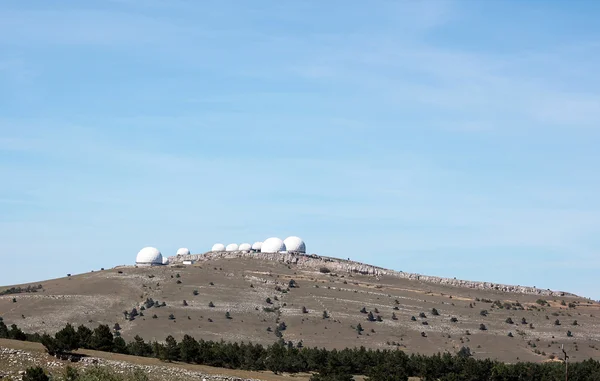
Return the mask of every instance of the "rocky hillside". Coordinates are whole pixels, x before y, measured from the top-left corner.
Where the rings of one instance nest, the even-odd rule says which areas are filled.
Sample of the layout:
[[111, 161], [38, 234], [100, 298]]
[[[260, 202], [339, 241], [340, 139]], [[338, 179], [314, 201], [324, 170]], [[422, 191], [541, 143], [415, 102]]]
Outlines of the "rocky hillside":
[[[564, 344], [573, 361], [600, 357], [600, 304], [573, 295], [540, 290], [428, 277], [387, 270], [354, 262], [314, 256], [231, 253], [192, 256], [199, 261], [192, 265], [181, 265], [182, 258], [171, 258], [174, 263], [168, 266], [144, 267], [126, 266], [56, 279], [21, 286], [20, 292], [0, 295], [0, 312], [7, 325], [15, 323], [27, 332], [55, 332], [68, 322], [93, 328], [99, 324], [118, 325], [120, 334], [128, 341], [138, 334], [145, 339], [161, 341], [171, 334], [179, 341], [187, 333], [198, 339], [272, 344], [280, 336], [286, 341], [311, 347], [338, 348], [357, 347], [399, 349], [411, 353], [455, 352], [467, 345], [477, 358], [492, 358], [510, 362], [519, 360], [544, 361], [561, 353], [560, 346]], [[285, 329], [277, 329], [284, 322]], [[138, 314], [132, 317], [134, 307]], [[356, 330], [360, 323], [363, 331]]]
[[519, 286], [477, 281], [470, 281], [424, 275], [386, 269], [353, 261], [321, 256], [314, 254], [302, 254], [294, 253], [278, 254], [243, 252], [209, 252], [202, 254], [169, 257], [170, 263], [179, 264], [186, 260], [201, 261], [208, 261], [225, 258], [253, 258], [295, 265], [307, 269], [316, 270], [325, 267], [334, 272], [342, 274], [357, 274], [370, 275], [378, 277], [385, 275], [431, 283], [449, 286], [483, 290], [493, 290], [512, 293], [519, 293], [546, 296], [577, 296], [564, 291], [554, 291], [547, 289], [539, 289], [535, 287]]

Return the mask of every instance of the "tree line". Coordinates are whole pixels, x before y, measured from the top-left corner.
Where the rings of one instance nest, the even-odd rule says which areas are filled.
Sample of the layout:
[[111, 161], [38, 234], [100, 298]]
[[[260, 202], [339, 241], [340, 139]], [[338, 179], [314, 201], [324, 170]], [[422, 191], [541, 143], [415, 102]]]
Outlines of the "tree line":
[[[25, 334], [13, 323], [9, 329], [0, 318], [0, 338], [42, 342], [49, 354], [58, 355], [70, 352], [79, 348], [157, 358], [166, 361], [178, 361], [226, 368], [258, 371], [269, 370], [275, 373], [315, 372], [310, 381], [351, 381], [353, 375], [365, 375], [369, 381], [406, 381], [410, 377], [419, 377], [424, 381], [436, 380], [451, 381], [465, 380], [472, 381], [514, 381], [518, 380], [539, 381], [564, 380], [564, 364], [557, 362], [538, 363], [524, 362], [509, 364], [488, 359], [482, 360], [472, 358], [469, 348], [464, 348], [456, 354], [447, 353], [430, 356], [414, 354], [408, 355], [400, 350], [373, 350], [362, 347], [339, 350], [328, 350], [321, 348], [309, 348], [281, 339], [269, 346], [252, 343], [198, 340], [186, 334], [179, 343], [173, 336], [168, 336], [164, 343], [146, 341], [138, 335], [128, 343], [107, 325], [100, 325], [93, 330], [83, 325], [76, 328], [68, 324], [53, 336], [46, 334]], [[569, 379], [573, 381], [591, 381], [600, 379], [600, 362], [590, 359], [580, 362], [569, 364]]]

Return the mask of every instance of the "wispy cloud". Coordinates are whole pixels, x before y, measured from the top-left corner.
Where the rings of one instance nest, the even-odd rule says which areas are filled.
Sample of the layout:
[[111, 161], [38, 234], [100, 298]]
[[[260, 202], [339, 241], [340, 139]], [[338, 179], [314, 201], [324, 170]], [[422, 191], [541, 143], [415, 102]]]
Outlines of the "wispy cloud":
[[[43, 243], [67, 256], [80, 256], [78, 245], [90, 244], [92, 251], [112, 253], [115, 261], [136, 250], [142, 243], [160, 246], [166, 252], [185, 241], [201, 250], [217, 240], [253, 240], [268, 235], [301, 234], [323, 254], [350, 256], [384, 265], [444, 273], [448, 255], [463, 266], [466, 275], [497, 276], [485, 266], [511, 271], [522, 258], [548, 260], [544, 268], [555, 274], [566, 255], [574, 259], [569, 268], [596, 267], [598, 215], [596, 168], [600, 94], [596, 77], [588, 76], [599, 65], [594, 36], [574, 44], [548, 42], [529, 49], [517, 43], [496, 46], [470, 31], [465, 38], [464, 25], [500, 34], [508, 28], [501, 20], [490, 26], [479, 25], [483, 4], [467, 8], [460, 2], [381, 2], [366, 15], [364, 4], [309, 2], [147, 2], [142, 5], [126, 0], [63, 7], [4, 7], [0, 16], [0, 100], [5, 100], [0, 123], [0, 177], [6, 180], [0, 193], [0, 251], [13, 252], [21, 242], [31, 242], [30, 249], [43, 250]], [[513, 270], [509, 277], [523, 284], [527, 274]]]

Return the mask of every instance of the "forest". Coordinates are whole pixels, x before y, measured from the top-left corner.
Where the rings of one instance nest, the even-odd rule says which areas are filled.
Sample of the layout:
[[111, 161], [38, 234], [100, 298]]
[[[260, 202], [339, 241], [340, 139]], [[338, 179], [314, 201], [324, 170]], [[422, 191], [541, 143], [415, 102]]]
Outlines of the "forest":
[[[133, 341], [127, 342], [120, 336], [118, 323], [112, 329], [107, 325], [100, 325], [93, 330], [83, 325], [76, 328], [68, 324], [54, 335], [34, 333], [24, 333], [15, 323], [9, 327], [0, 319], [0, 338], [40, 342], [52, 356], [64, 356], [80, 348], [155, 358], [170, 362], [176, 361], [234, 369], [255, 370], [269, 370], [275, 373], [313, 372], [311, 381], [351, 381], [353, 375], [365, 375], [369, 381], [406, 381], [410, 377], [418, 377], [425, 381], [435, 380], [450, 381], [514, 381], [518, 380], [539, 381], [565, 380], [565, 363], [557, 361], [541, 363], [523, 362], [508, 364], [488, 359], [474, 359], [468, 347], [464, 347], [455, 354], [446, 353], [429, 356], [414, 354], [408, 355], [400, 350], [373, 350], [362, 347], [339, 350], [330, 350], [304, 347], [301, 342], [294, 344], [281, 339], [268, 346], [253, 343], [197, 340], [186, 334], [179, 343], [173, 336], [167, 336], [165, 342], [147, 341], [137, 335]], [[572, 381], [600, 381], [600, 362], [590, 359], [581, 362], [570, 363], [568, 369], [568, 379]]]

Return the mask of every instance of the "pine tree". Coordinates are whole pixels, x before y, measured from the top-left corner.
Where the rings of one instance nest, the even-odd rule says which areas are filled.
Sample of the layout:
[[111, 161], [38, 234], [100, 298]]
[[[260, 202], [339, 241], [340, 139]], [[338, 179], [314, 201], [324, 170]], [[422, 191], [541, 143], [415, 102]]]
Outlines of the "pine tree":
[[112, 352], [113, 347], [114, 343], [113, 341], [114, 337], [108, 325], [99, 325], [93, 332], [90, 342], [91, 349], [108, 352]]
[[199, 343], [192, 337], [186, 334], [183, 338], [179, 345], [180, 351], [181, 360], [188, 363], [197, 362], [200, 351]]
[[8, 328], [4, 322], [3, 322], [0, 317], [0, 338], [8, 338]]
[[123, 338], [119, 336], [118, 336], [114, 338], [113, 343], [113, 351], [116, 353], [124, 354], [128, 354], [127, 344]]
[[172, 361], [176, 361], [180, 358], [180, 353], [179, 348], [176, 341], [173, 336], [169, 335], [166, 339], [165, 352], [165, 360], [170, 362]]
[[67, 325], [62, 329], [55, 334], [55, 338], [58, 342], [60, 346], [63, 351], [72, 351], [78, 349], [79, 345], [79, 341], [75, 330], [71, 324], [67, 323]]
[[78, 346], [81, 348], [91, 349], [91, 338], [93, 334], [93, 331], [87, 327], [82, 324], [82, 325], [78, 326], [77, 330]]

